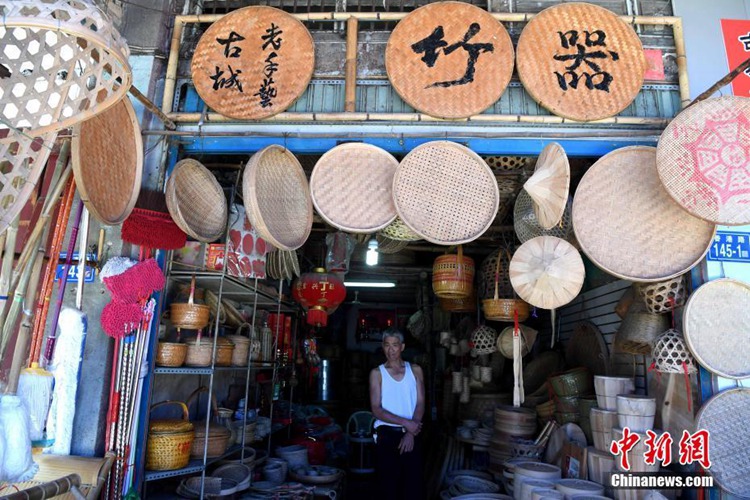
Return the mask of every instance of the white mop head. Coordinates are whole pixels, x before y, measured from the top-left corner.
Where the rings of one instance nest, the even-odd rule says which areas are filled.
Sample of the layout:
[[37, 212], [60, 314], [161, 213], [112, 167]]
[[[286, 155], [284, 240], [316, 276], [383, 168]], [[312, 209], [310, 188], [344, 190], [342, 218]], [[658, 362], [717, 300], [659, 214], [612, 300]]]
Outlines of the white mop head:
[[104, 278], [121, 274], [138, 263], [137, 261], [124, 257], [115, 256], [109, 259], [104, 265], [100, 273], [100, 279], [103, 284], [104, 282]]
[[0, 481], [15, 482], [29, 481], [36, 473], [39, 466], [32, 461], [31, 444], [29, 437], [29, 419], [28, 412], [18, 396], [6, 395], [0, 398]]
[[44, 439], [43, 433], [51, 401], [54, 382], [54, 378], [51, 373], [38, 367], [38, 363], [32, 363], [32, 367], [22, 370], [20, 375], [17, 392], [17, 394], [29, 412], [30, 420], [30, 438], [32, 441]]
[[69, 455], [72, 439], [73, 422], [76, 408], [75, 404], [78, 380], [78, 374], [82, 343], [87, 326], [87, 320], [85, 314], [76, 309], [66, 307], [61, 310], [59, 321], [59, 332], [50, 369], [55, 378], [52, 404], [47, 421], [47, 438], [56, 440], [49, 451], [57, 455]]

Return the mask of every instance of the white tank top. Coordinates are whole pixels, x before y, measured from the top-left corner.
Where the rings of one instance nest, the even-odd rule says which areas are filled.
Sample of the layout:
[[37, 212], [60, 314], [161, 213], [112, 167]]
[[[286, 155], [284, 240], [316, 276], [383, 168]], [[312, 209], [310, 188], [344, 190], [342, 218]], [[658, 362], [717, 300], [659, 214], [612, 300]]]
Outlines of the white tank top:
[[[383, 363], [379, 367], [381, 378], [381, 404], [382, 408], [397, 416], [408, 419], [413, 417], [417, 402], [417, 386], [416, 379], [411, 369], [409, 362], [405, 362], [405, 373], [402, 381], [396, 381], [388, 372]], [[374, 427], [385, 425], [396, 426], [396, 424], [387, 423], [376, 419]]]

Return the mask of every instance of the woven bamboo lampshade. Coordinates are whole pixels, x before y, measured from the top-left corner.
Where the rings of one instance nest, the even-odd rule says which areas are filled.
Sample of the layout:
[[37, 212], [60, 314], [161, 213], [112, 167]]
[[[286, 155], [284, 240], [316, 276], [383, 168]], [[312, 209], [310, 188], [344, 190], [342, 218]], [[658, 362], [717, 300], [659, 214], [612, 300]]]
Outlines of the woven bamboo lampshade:
[[307, 88], [313, 73], [314, 63], [314, 46], [312, 37], [304, 25], [293, 16], [279, 9], [266, 6], [250, 6], [233, 11], [211, 25], [202, 36], [197, 45], [191, 63], [192, 80], [199, 95], [215, 111], [231, 118], [249, 120], [258, 120], [272, 116], [285, 110], [297, 100]]
[[686, 212], [669, 197], [658, 178], [656, 160], [656, 148], [639, 146], [616, 149], [602, 157], [586, 171], [577, 188], [573, 203], [573, 226], [580, 248], [596, 265], [608, 273], [621, 278], [639, 282], [663, 281], [686, 272], [702, 259], [712, 242], [715, 226]]
[[35, 135], [57, 131], [83, 121], [109, 108], [122, 98], [132, 84], [131, 68], [128, 63], [129, 50], [125, 42], [114, 28], [108, 16], [89, 0], [0, 0], [2, 19], [0, 26], [0, 44], [3, 54], [0, 63], [9, 76], [0, 79], [0, 117], [3, 123], [10, 127], [30, 130]]
[[397, 216], [392, 194], [393, 178], [399, 162], [388, 152], [378, 147], [362, 143], [346, 143], [335, 147], [324, 154], [315, 165], [310, 178], [310, 189], [313, 203], [319, 215], [330, 225], [347, 232], [368, 234], [388, 226]]
[[514, 54], [512, 41], [506, 29], [486, 11], [465, 2], [445, 1], [425, 5], [415, 10], [398, 23], [386, 44], [385, 63], [388, 76], [396, 92], [409, 104], [418, 110], [432, 116], [450, 119], [465, 118], [482, 112], [499, 99], [510, 81], [513, 70]]
[[607, 9], [590, 3], [574, 2], [552, 6], [535, 15], [524, 28], [518, 41], [516, 64], [519, 76], [525, 88], [537, 102], [558, 116], [579, 121], [591, 121], [616, 115], [628, 106], [638, 94], [642, 86], [647, 65], [640, 39], [631, 26]]
[[684, 310], [683, 323], [684, 336], [690, 350], [698, 362], [710, 371], [724, 377], [735, 379], [740, 379], [750, 376], [750, 369], [747, 362], [750, 350], [750, 285], [740, 281], [726, 278], [712, 281], [701, 286], [690, 296]]
[[0, 235], [3, 233], [25, 206], [39, 179], [53, 147], [56, 134], [52, 133], [46, 134], [36, 137], [7, 129], [0, 129], [0, 169], [2, 181], [0, 183]]
[[135, 205], [140, 190], [143, 166], [143, 147], [140, 127], [132, 105], [128, 99], [124, 98], [112, 107], [77, 126], [72, 141], [72, 162], [77, 188], [88, 210], [97, 220], [107, 225], [119, 225], [129, 216]]
[[571, 245], [562, 239], [550, 236], [541, 236], [530, 240], [519, 247], [511, 260], [509, 273], [512, 286], [522, 299], [532, 305], [545, 309], [554, 309], [562, 306], [573, 300], [581, 290], [585, 276], [584, 266], [579, 252]]
[[679, 205], [695, 216], [714, 223], [726, 225], [742, 225], [750, 223], [750, 146], [747, 139], [750, 134], [750, 98], [735, 96], [724, 96], [703, 101], [680, 112], [662, 133], [657, 148], [657, 165], [660, 178], [667, 192]]
[[543, 229], [548, 230], [560, 223], [567, 206], [570, 180], [570, 166], [564, 150], [559, 144], [553, 142], [547, 145], [542, 151], [537, 161], [534, 174], [528, 179], [524, 185], [525, 190], [533, 200], [533, 206], [537, 221]]

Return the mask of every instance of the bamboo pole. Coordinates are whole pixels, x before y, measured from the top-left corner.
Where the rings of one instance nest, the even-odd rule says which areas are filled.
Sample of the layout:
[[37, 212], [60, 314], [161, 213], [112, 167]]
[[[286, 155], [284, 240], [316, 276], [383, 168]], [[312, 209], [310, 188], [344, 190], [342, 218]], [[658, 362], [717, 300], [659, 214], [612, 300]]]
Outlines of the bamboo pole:
[[129, 92], [148, 110], [156, 116], [164, 125], [169, 130], [176, 130], [176, 124], [167, 117], [154, 103], [138, 90], [135, 86], [131, 85]]
[[172, 109], [172, 101], [174, 97], [176, 82], [176, 75], [179, 62], [179, 53], [181, 45], [181, 39], [183, 30], [186, 22], [180, 19], [184, 16], [176, 16], [172, 36], [167, 68], [166, 73], [163, 99], [162, 104], [162, 112], [169, 113]]
[[678, 69], [678, 77], [681, 103], [684, 109], [690, 102], [690, 94], [686, 52], [684, 38], [683, 27], [681, 18], [676, 18], [676, 22], [672, 26], [675, 43], [676, 58], [676, 62]]
[[347, 19], [346, 53], [345, 80], [345, 111], [352, 113], [356, 111], [357, 48], [358, 40], [358, 19], [352, 16]]
[[81, 477], [77, 474], [70, 474], [59, 479], [38, 485], [19, 491], [15, 492], [3, 497], [5, 500], [42, 500], [64, 494], [70, 491], [73, 487], [77, 487], [81, 485]]
[[15, 258], [15, 251], [19, 220], [18, 214], [5, 231], [5, 249], [3, 255], [2, 265], [0, 267], [0, 328], [2, 327], [4, 315], [3, 314], [10, 290], [12, 271], [13, 265]]

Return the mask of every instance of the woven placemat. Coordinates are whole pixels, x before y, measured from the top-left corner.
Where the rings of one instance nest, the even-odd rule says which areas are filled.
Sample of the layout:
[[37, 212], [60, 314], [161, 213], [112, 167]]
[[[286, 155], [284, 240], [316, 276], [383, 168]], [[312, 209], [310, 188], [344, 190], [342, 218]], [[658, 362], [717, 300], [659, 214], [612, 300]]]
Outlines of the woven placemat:
[[710, 442], [707, 446], [710, 454], [711, 466], [708, 471], [715, 479], [721, 488], [734, 495], [745, 498], [750, 497], [750, 455], [747, 451], [750, 446], [750, 435], [747, 431], [747, 426], [750, 419], [750, 389], [742, 388], [735, 388], [716, 394], [701, 407], [696, 419], [696, 429], [706, 429], [710, 434]]
[[572, 205], [572, 198], [569, 198], [562, 216], [559, 222], [549, 229], [545, 230], [539, 223], [535, 214], [533, 201], [528, 193], [522, 188], [518, 194], [514, 206], [513, 223], [516, 234], [522, 243], [539, 236], [554, 236], [569, 241], [573, 239], [573, 227], [571, 211]]
[[691, 214], [714, 223], [726, 225], [742, 225], [750, 223], [750, 150], [747, 145], [750, 132], [750, 99], [745, 97], [725, 96], [700, 102], [680, 113], [668, 126], [659, 139], [657, 150], [657, 163], [659, 175], [666, 190], [673, 199]]
[[312, 201], [319, 215], [329, 224], [344, 231], [355, 233], [371, 233], [387, 226], [397, 217], [392, 195], [393, 179], [399, 162], [388, 152], [378, 147], [362, 143], [346, 143], [331, 149], [320, 158], [313, 169], [310, 179], [310, 188]]
[[449, 245], [466, 243], [474, 240], [483, 234], [493, 221], [498, 210], [499, 194], [495, 176], [485, 162], [475, 153], [464, 146], [448, 141], [434, 141], [417, 146], [403, 159], [394, 177], [393, 194], [397, 212], [405, 224], [414, 232], [424, 239], [436, 244]]
[[276, 247], [283, 250], [295, 250], [304, 244], [312, 229], [313, 209], [308, 182], [305, 173], [296, 157], [287, 149], [277, 145], [272, 145], [254, 154], [246, 165], [243, 176], [243, 198], [248, 218], [262, 237]]
[[313, 73], [314, 63], [314, 45], [310, 33], [301, 22], [282, 10], [265, 6], [251, 6], [233, 11], [211, 25], [202, 36], [196, 47], [192, 60], [191, 69], [194, 86], [201, 97], [212, 109], [231, 118], [253, 120], [263, 119], [284, 111], [306, 90]]
[[574, 231], [581, 249], [599, 267], [610, 274], [625, 279], [642, 282], [661, 281], [686, 272], [702, 259], [711, 243], [714, 232], [714, 225], [692, 216], [671, 200], [660, 183], [656, 170], [656, 147], [635, 146], [615, 150], [601, 158], [585, 172], [576, 190], [572, 210]]
[[526, 91], [541, 105], [557, 115], [574, 120], [591, 121], [616, 115], [628, 106], [638, 94], [642, 86], [647, 65], [640, 39], [632, 28], [607, 9], [587, 3], [567, 3], [547, 8], [532, 18], [521, 33], [517, 48], [517, 71]]
[[72, 164], [77, 188], [90, 214], [105, 225], [118, 225], [126, 219], [134, 207], [140, 190], [143, 166], [143, 147], [140, 127], [132, 105], [126, 97], [112, 107], [77, 126], [72, 141]]
[[701, 286], [689, 297], [684, 313], [684, 336], [690, 350], [698, 362], [713, 373], [729, 378], [738, 379], [750, 376], [750, 366], [748, 362], [750, 352], [750, 285], [740, 281], [725, 278], [712, 281]]
[[510, 37], [504, 26], [484, 10], [467, 3], [447, 1], [422, 6], [407, 15], [394, 29], [386, 46], [385, 63], [388, 76], [395, 90], [407, 103], [422, 112], [435, 117], [452, 119], [465, 118], [482, 112], [499, 99], [510, 81], [513, 70], [514, 52]]
[[168, 180], [166, 190], [166, 200], [169, 211], [176, 224], [186, 233], [199, 241], [208, 242], [214, 241], [220, 237], [226, 229], [228, 212], [227, 202], [222, 189], [215, 176], [204, 166], [198, 161], [191, 159], [183, 159], [176, 164]]

